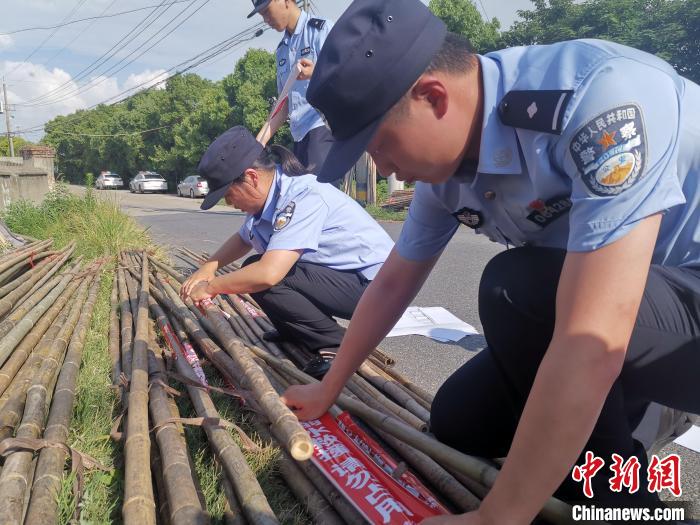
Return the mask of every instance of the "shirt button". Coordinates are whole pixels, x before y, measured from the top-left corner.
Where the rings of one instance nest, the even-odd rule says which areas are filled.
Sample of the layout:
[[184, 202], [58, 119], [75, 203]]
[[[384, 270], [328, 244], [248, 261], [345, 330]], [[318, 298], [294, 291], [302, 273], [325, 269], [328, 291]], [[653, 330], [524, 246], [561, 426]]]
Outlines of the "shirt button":
[[484, 193], [484, 198], [488, 200], [495, 200], [496, 196], [496, 193], [493, 191], [489, 190]]

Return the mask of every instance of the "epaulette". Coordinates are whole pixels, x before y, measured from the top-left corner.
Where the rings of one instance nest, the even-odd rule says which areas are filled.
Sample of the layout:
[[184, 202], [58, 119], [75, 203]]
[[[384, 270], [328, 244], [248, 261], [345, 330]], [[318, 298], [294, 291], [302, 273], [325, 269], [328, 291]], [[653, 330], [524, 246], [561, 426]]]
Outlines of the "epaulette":
[[507, 92], [498, 106], [499, 115], [503, 124], [513, 127], [554, 134], [561, 134], [564, 114], [573, 94], [573, 90], [519, 90]]
[[317, 18], [312, 18], [308, 20], [308, 25], [318, 30], [321, 30], [324, 26], [326, 22], [326, 20]]

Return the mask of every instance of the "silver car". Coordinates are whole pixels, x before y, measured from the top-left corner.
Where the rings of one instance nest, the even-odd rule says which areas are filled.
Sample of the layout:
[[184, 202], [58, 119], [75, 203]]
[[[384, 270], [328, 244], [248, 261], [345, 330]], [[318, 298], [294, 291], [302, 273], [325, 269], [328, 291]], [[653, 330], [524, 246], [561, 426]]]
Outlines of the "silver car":
[[167, 182], [162, 176], [154, 172], [145, 171], [140, 172], [130, 181], [129, 186], [131, 192], [143, 193], [148, 192], [156, 192], [167, 193]]
[[122, 179], [118, 174], [107, 171], [102, 171], [95, 181], [95, 188], [101, 190], [110, 188], [115, 189], [122, 188], [124, 184]]
[[191, 198], [200, 197], [205, 197], [209, 192], [208, 182], [202, 177], [196, 175], [192, 175], [185, 178], [177, 187], [177, 195], [183, 197], [187, 196]]

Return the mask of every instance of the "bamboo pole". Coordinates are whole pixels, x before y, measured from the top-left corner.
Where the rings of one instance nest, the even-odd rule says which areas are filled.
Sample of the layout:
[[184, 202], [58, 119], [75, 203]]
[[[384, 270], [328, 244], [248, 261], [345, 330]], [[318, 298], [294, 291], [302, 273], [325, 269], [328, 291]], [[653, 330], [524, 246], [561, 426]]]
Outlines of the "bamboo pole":
[[[131, 379], [134, 314], [131, 309], [130, 305], [129, 294], [126, 284], [126, 279], [124, 270], [120, 267], [117, 271], [117, 282], [120, 311], [120, 333], [121, 337], [120, 356], [121, 360], [120, 365], [121, 373], [123, 373], [127, 381]], [[128, 407], [128, 388], [122, 384], [121, 393], [121, 403], [124, 410]]]
[[[2, 317], [12, 310], [16, 303], [27, 294], [32, 287], [54, 267], [53, 261], [48, 261], [42, 265], [41, 270], [33, 274], [27, 273], [27, 277], [21, 285], [0, 300], [0, 317]], [[71, 255], [76, 246], [73, 243], [61, 256], [55, 263], [56, 269], [60, 268]]]
[[53, 241], [49, 239], [47, 239], [23, 250], [4, 261], [0, 263], [0, 273], [6, 272], [6, 271], [20, 262], [25, 261], [30, 257], [32, 253], [37, 253], [46, 250], [51, 245]]
[[[26, 402], [22, 419], [16, 437], [22, 439], [35, 439], [39, 437], [45, 423], [46, 409], [53, 392], [52, 386], [60, 368], [70, 338], [77, 324], [87, 293], [88, 280], [86, 278], [79, 288], [77, 300], [71, 305], [69, 315], [47, 352], [36, 375], [32, 379], [31, 384], [26, 393]], [[0, 478], [0, 516], [3, 516], [3, 523], [21, 525], [24, 511], [24, 497], [27, 492], [29, 471], [32, 464], [33, 450], [19, 450], [8, 455]]]
[[[343, 394], [338, 397], [337, 404], [352, 414], [362, 419], [377, 430], [381, 430], [395, 437], [432, 458], [448, 470], [463, 474], [489, 487], [493, 486], [498, 473], [496, 469], [477, 458], [462, 453], [438, 441], [434, 438], [411, 427], [395, 417], [385, 414]], [[571, 510], [570, 506], [563, 502], [554, 498], [550, 498], [541, 511], [541, 516], [555, 523], [570, 522]], [[270, 366], [284, 371], [302, 384], [318, 383], [318, 381], [278, 359], [257, 349], [260, 355]]]
[[[58, 272], [65, 262], [55, 265], [40, 279], [39, 279], [23, 298], [21, 298], [13, 308], [13, 311], [15, 311], [30, 297], [35, 293], [50, 279]], [[76, 246], [73, 241], [69, 246], [71, 246], [71, 254]]]
[[371, 357], [370, 360], [379, 370], [391, 377], [406, 388], [425, 401], [430, 407], [434, 399], [434, 396], [422, 388], [417, 386], [409, 379], [393, 368], [391, 367], [387, 367], [378, 360]]
[[149, 291], [148, 268], [148, 257], [144, 256], [142, 268], [142, 280], [139, 294], [138, 311], [136, 321], [136, 333], [133, 344], [131, 378], [129, 390], [129, 408], [127, 414], [127, 424], [125, 446], [125, 486], [122, 513], [125, 525], [147, 525], [156, 523], [155, 504], [151, 481], [149, 424], [148, 413], [148, 367], [147, 356], [148, 334], [148, 303]]
[[[225, 475], [234, 487], [235, 494], [243, 512], [250, 523], [254, 525], [275, 525], [279, 523], [272, 510], [258, 482], [247, 463], [240, 449], [231, 436], [222, 426], [208, 424], [203, 427], [210, 443], [224, 471]], [[186, 388], [198, 415], [213, 420], [218, 419], [219, 415], [208, 393], [203, 389], [196, 387], [191, 384], [185, 384]], [[191, 367], [183, 358], [174, 359], [179, 374], [185, 377], [192, 383], [199, 383], [198, 379]], [[151, 308], [156, 316], [165, 316], [164, 311], [152, 303]], [[232, 507], [237, 506], [236, 499], [230, 502]]]
[[167, 497], [170, 521], [174, 525], [205, 524], [209, 523], [209, 517], [201, 507], [187, 454], [187, 447], [175, 423], [169, 422], [172, 418], [172, 409], [168, 395], [163, 386], [167, 381], [166, 374], [159, 348], [153, 337], [149, 350], [149, 371], [151, 376], [149, 406], [152, 420], [155, 428], [154, 433], [160, 452], [165, 493], [162, 497]]
[[426, 409], [411, 396], [391, 381], [385, 378], [365, 362], [359, 367], [358, 371], [361, 376], [376, 388], [391, 397], [401, 406], [412, 413], [423, 421], [428, 422], [430, 418], [430, 412]]
[[285, 436], [284, 447], [297, 461], [309, 459], [313, 453], [313, 445], [308, 435], [289, 408], [283, 403], [268, 381], [262, 370], [253, 360], [247, 349], [235, 335], [218, 308], [209, 301], [204, 306], [207, 320], [211, 322], [213, 331], [243, 376], [243, 387], [250, 390], [272, 424], [279, 428], [280, 433]]
[[8, 357], [20, 342], [24, 336], [28, 334], [32, 328], [50, 307], [72, 279], [72, 275], [69, 274], [64, 276], [60, 283], [35, 306], [26, 316], [16, 323], [0, 341], [0, 365], [4, 364]]
[[[67, 443], [69, 435], [69, 428], [74, 406], [76, 385], [85, 342], [100, 286], [100, 277], [98, 272], [94, 278], [70, 341], [64, 362], [57, 381], [44, 435], [44, 439], [54, 442]], [[58, 448], [45, 448], [40, 452], [26, 518], [25, 525], [39, 525], [57, 522], [57, 500], [61, 485], [61, 478], [66, 458], [65, 450]]]
[[75, 281], [64, 289], [57, 299], [12, 352], [12, 353], [0, 370], [0, 395], [2, 395], [13, 380], [17, 373], [27, 360], [31, 353], [47, 331], [73, 294], [79, 285], [79, 281]]
[[8, 334], [11, 329], [20, 321], [38, 304], [52, 291], [56, 288], [67, 275], [75, 275], [80, 265], [81, 257], [79, 257], [73, 262], [73, 266], [67, 269], [63, 272], [46, 283], [33, 294], [29, 296], [18, 305], [0, 324], [0, 338]]
[[121, 391], [119, 384], [121, 371], [120, 334], [120, 327], [119, 310], [120, 306], [119, 299], [119, 293], [118, 276], [115, 272], [113, 280], [110, 301], [109, 336], [108, 343], [108, 348], [111, 364], [111, 369], [112, 385], [120, 400], [121, 398]]
[[[61, 253], [61, 251], [45, 251], [33, 257], [33, 265], [26, 269], [27, 263], [23, 261], [19, 263], [9, 271], [8, 269], [7, 279], [4, 277], [0, 277], [0, 282], [5, 282], [0, 289], [0, 297], [3, 297], [21, 285], [28, 279], [44, 269], [46, 264], [54, 263], [56, 259], [54, 256]], [[52, 257], [48, 260], [43, 260], [50, 257]]]

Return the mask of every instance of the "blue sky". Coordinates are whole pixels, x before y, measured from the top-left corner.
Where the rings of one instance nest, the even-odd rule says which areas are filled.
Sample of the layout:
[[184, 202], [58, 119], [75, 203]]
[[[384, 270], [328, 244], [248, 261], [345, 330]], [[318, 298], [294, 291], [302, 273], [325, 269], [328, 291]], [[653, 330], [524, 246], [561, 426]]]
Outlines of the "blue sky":
[[[217, 43], [248, 29], [262, 19], [258, 16], [248, 21], [245, 17], [252, 5], [249, 0], [186, 0], [157, 10], [147, 9], [116, 17], [77, 23], [55, 30], [43, 30], [4, 34], [24, 28], [55, 25], [61, 22], [169, 3], [174, 0], [22, 0], [13, 4], [19, 8], [5, 11], [0, 22], [0, 76], [6, 77], [10, 104], [13, 108], [12, 128], [18, 130], [35, 129], [58, 114], [65, 114], [112, 99], [127, 89], [164, 78], [166, 71]], [[263, 34], [196, 68], [192, 71], [211, 79], [218, 79], [230, 73], [235, 63], [249, 47], [258, 47], [274, 51], [281, 35], [268, 29]], [[508, 27], [517, 16], [517, 10], [531, 8], [531, 0], [476, 0], [481, 14], [499, 18], [503, 27]], [[321, 16], [336, 19], [349, 4], [351, 0], [312, 0], [313, 11]], [[127, 35], [126, 39], [110, 52], [115, 54], [110, 59], [100, 58]], [[38, 140], [43, 133], [39, 130], [26, 135], [30, 140]], [[141, 22], [141, 28], [128, 35]], [[5, 132], [3, 117], [0, 131]], [[138, 56], [151, 45], [150, 50]]]

